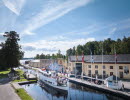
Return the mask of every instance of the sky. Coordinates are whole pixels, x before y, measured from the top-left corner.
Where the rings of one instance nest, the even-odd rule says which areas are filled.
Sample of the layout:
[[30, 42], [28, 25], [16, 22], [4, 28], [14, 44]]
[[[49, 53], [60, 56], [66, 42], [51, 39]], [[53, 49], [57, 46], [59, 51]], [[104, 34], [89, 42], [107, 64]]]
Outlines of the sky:
[[4, 41], [6, 39], [1, 36], [5, 33], [3, 32], [15, 31], [20, 35], [20, 39], [21, 39], [19, 43], [22, 47], [22, 50], [26, 52], [24, 57], [33, 57], [37, 54], [42, 54], [40, 53], [48, 54], [57, 53], [60, 48], [62, 54], [65, 54], [67, 49], [71, 48], [80, 44], [82, 45], [90, 41], [98, 41], [103, 40], [109, 38], [111, 38], [115, 40], [118, 38], [123, 38], [124, 36], [129, 37], [130, 35], [130, 0], [0, 0], [0, 42]]

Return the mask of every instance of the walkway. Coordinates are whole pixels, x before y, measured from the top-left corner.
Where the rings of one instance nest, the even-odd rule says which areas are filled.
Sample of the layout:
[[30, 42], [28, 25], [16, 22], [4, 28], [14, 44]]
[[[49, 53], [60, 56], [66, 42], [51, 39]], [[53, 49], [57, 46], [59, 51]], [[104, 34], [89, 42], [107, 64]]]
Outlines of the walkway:
[[127, 93], [128, 92], [130, 95], [130, 81], [122, 81], [124, 85], [124, 87]]
[[100, 91], [109, 93], [115, 95], [120, 96], [127, 99], [130, 98], [130, 96], [129, 92], [122, 91], [116, 90], [109, 88], [106, 87], [102, 85], [99, 85], [92, 83], [82, 80], [81, 79], [69, 78], [69, 81], [72, 82], [85, 86], [95, 89], [100, 90]]
[[[16, 95], [15, 91], [8, 81], [8, 79], [5, 79], [5, 80], [1, 82], [1, 79], [0, 82], [0, 100], [21, 100], [17, 94]], [[5, 83], [6, 82], [8, 83]]]

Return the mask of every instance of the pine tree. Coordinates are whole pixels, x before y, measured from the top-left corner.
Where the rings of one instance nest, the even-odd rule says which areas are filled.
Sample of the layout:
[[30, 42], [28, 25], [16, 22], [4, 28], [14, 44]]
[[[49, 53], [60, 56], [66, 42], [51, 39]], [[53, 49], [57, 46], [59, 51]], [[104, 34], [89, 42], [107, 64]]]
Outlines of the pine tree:
[[4, 59], [4, 60], [7, 68], [11, 68], [11, 70], [12, 72], [14, 67], [18, 67], [20, 64], [20, 62], [19, 62], [22, 57], [23, 57], [24, 54], [25, 53], [20, 50], [21, 48], [18, 43], [19, 40], [20, 42], [19, 36], [15, 31], [11, 31], [9, 32], [5, 32], [4, 37], [7, 37], [7, 41], [6, 39], [5, 43], [3, 47]]

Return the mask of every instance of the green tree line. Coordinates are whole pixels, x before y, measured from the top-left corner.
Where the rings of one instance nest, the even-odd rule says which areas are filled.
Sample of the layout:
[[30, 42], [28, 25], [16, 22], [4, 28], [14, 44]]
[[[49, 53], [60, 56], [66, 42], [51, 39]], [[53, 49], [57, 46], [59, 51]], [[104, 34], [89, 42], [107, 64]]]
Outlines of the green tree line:
[[101, 55], [103, 50], [103, 54], [109, 55], [110, 54], [114, 54], [116, 50], [117, 55], [118, 54], [130, 54], [130, 37], [126, 38], [125, 36], [123, 39], [119, 39], [119, 37], [117, 40], [113, 40], [110, 38], [107, 39], [103, 41], [97, 41], [87, 42], [87, 43], [83, 45], [78, 45], [76, 48], [74, 45], [74, 47], [67, 50], [66, 53], [67, 56], [78, 54], [78, 55], [82, 55], [82, 51], [84, 54], [85, 55], [90, 55], [92, 51], [93, 56], [94, 55]]
[[58, 53], [50, 55], [51, 54], [42, 54], [44, 53], [40, 54], [38, 54], [33, 58], [38, 59], [54, 59], [61, 58], [65, 59], [65, 55], [61, 54], [61, 52], [62, 51], [58, 50]]

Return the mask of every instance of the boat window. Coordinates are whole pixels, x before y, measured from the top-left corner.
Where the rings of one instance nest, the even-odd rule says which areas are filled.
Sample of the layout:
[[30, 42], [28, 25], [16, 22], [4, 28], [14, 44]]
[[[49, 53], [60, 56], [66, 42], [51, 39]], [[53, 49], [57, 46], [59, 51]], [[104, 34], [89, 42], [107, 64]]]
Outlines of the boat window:
[[48, 83], [52, 84], [52, 82], [48, 81]]

